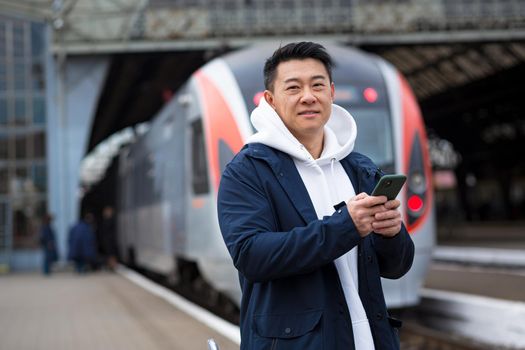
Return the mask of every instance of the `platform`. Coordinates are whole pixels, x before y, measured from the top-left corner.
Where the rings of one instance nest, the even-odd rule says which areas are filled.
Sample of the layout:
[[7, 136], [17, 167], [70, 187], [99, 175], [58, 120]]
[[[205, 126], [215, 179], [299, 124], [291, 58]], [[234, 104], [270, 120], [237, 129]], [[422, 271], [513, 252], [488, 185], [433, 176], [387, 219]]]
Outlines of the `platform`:
[[60, 272], [47, 277], [37, 274], [15, 274], [0, 276], [0, 349], [51, 349], [56, 350], [131, 349], [207, 350], [207, 338], [214, 338], [222, 350], [232, 350], [240, 347], [236, 344], [164, 300], [131, 282], [120, 274], [105, 272], [82, 275], [77, 275], [70, 272]]
[[482, 223], [467, 225], [452, 226], [448, 228], [449, 233], [445, 234], [447, 227], [441, 227], [438, 234], [440, 238], [434, 252], [433, 256], [434, 262], [455, 263], [488, 267], [525, 268], [525, 223], [522, 222], [518, 223], [507, 224], [497, 223]]

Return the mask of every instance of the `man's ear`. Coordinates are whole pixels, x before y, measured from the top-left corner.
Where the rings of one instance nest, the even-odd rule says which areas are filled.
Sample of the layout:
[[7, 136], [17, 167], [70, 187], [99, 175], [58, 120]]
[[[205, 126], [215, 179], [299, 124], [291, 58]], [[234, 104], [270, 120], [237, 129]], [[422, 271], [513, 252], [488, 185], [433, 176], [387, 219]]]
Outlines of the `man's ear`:
[[331, 84], [331, 96], [332, 102], [334, 102], [335, 94], [335, 85], [333, 81]]
[[268, 90], [265, 90], [264, 93], [264, 97], [267, 102], [271, 107], [275, 109], [274, 100], [274, 98], [272, 92]]

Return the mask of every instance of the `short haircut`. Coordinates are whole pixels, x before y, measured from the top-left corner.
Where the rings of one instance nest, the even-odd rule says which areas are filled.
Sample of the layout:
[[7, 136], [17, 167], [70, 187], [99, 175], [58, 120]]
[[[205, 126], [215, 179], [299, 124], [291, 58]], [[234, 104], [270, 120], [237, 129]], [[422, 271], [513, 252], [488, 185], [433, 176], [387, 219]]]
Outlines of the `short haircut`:
[[264, 79], [265, 89], [273, 91], [277, 68], [280, 63], [292, 60], [302, 60], [310, 58], [321, 61], [325, 67], [328, 73], [330, 81], [332, 83], [332, 67], [335, 66], [331, 57], [323, 46], [319, 44], [311, 42], [299, 42], [297, 43], [291, 43], [277, 49], [270, 58], [267, 59], [264, 66]]

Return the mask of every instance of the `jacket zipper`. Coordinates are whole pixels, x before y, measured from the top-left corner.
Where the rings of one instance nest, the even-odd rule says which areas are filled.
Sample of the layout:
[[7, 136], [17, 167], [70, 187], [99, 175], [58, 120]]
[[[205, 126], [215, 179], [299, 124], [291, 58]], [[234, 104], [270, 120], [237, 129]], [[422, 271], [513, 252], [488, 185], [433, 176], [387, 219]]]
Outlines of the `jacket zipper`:
[[277, 342], [277, 338], [274, 338], [272, 341], [271, 349], [269, 350], [275, 350], [276, 348]]

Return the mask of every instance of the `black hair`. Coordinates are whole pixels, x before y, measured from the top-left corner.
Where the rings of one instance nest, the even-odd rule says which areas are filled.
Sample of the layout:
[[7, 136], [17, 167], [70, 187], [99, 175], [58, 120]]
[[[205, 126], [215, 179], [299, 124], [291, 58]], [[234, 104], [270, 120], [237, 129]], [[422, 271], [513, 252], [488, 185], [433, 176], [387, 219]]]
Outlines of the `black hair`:
[[270, 58], [267, 59], [264, 66], [264, 79], [265, 89], [272, 91], [278, 65], [282, 62], [284, 62], [295, 59], [302, 60], [310, 58], [321, 61], [327, 70], [329, 77], [331, 83], [332, 81], [332, 67], [335, 66], [331, 57], [323, 46], [319, 44], [311, 42], [299, 42], [297, 43], [291, 43], [277, 49]]

